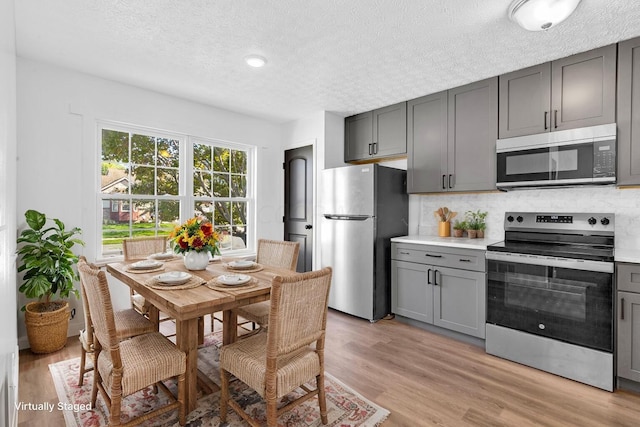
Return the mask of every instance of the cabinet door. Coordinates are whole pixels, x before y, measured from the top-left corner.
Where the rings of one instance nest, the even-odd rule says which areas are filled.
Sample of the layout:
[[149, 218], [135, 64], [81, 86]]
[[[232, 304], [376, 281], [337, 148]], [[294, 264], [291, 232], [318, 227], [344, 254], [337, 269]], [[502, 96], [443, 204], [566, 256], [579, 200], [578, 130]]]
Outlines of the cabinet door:
[[486, 273], [446, 268], [437, 268], [435, 273], [434, 292], [434, 325], [481, 338], [485, 339], [486, 303]]
[[562, 130], [611, 123], [615, 122], [616, 63], [617, 45], [611, 45], [605, 47], [582, 53], [554, 61], [551, 66], [551, 86], [552, 90], [551, 101], [551, 130]]
[[636, 381], [640, 381], [640, 294], [627, 292], [618, 292], [618, 318], [617, 341], [617, 376]]
[[412, 100], [407, 103], [407, 137], [408, 173], [407, 193], [436, 192], [446, 191], [446, 182], [442, 179], [447, 173], [447, 91], [437, 93]]
[[617, 99], [618, 113], [617, 123], [618, 127], [618, 158], [617, 181], [618, 185], [640, 185], [640, 37], [619, 43], [618, 82], [618, 95]]
[[429, 272], [433, 272], [433, 268], [427, 265], [400, 261], [392, 260], [391, 265], [392, 270], [391, 274], [392, 286], [391, 298], [392, 312], [396, 314], [427, 323], [433, 324], [433, 286], [429, 283]]
[[496, 146], [498, 119], [498, 78], [494, 77], [457, 88], [449, 90], [448, 101], [448, 167], [447, 184], [449, 191], [462, 191], [495, 190], [496, 186]]
[[384, 157], [404, 156], [407, 153], [406, 128], [407, 105], [405, 101], [397, 104], [378, 109], [373, 111], [373, 140], [372, 155], [377, 158]]
[[512, 72], [499, 77], [499, 138], [506, 138], [548, 132], [550, 127], [549, 117], [551, 88], [551, 79], [550, 75], [551, 63], [545, 63], [536, 66]]
[[373, 112], [368, 112], [345, 118], [345, 143], [344, 152], [345, 162], [357, 160], [366, 159], [371, 156], [373, 147]]

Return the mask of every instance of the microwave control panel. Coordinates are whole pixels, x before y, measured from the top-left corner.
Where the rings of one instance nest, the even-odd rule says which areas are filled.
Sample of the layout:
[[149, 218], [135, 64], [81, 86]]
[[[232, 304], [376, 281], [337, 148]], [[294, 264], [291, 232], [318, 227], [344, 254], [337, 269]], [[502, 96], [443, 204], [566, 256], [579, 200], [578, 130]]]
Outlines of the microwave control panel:
[[615, 140], [597, 141], [593, 143], [593, 178], [610, 177], [616, 177], [616, 141]]

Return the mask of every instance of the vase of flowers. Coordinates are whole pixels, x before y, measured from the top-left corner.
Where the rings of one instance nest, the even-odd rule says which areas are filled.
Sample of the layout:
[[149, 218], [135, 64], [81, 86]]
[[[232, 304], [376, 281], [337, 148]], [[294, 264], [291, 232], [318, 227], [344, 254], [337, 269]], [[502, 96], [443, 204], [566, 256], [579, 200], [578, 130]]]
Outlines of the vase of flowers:
[[208, 264], [209, 258], [209, 254], [213, 255], [220, 254], [219, 246], [219, 235], [214, 231], [213, 226], [206, 218], [194, 217], [174, 229], [169, 238], [174, 245], [174, 252], [184, 254], [184, 264], [187, 269], [192, 270], [204, 270]]

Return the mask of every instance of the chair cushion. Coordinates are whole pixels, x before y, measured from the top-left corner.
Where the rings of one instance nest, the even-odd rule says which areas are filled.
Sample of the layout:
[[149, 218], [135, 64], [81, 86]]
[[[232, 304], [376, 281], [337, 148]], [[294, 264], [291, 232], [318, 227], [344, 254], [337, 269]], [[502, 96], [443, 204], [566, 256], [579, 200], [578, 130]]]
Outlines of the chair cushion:
[[[220, 368], [228, 371], [256, 391], [263, 397], [265, 396], [266, 350], [267, 333], [261, 333], [222, 347], [220, 353]], [[279, 359], [276, 383], [278, 399], [320, 374], [320, 362], [317, 354], [312, 347], [305, 347]]]
[[[186, 358], [185, 353], [181, 351], [162, 334], [156, 332], [134, 337], [120, 343], [120, 351], [123, 368], [122, 379], [122, 394], [126, 396], [155, 383], [184, 373], [186, 369]], [[103, 349], [100, 353], [98, 360], [98, 368], [106, 389], [110, 393], [113, 380], [113, 364], [110, 358], [110, 353], [108, 349]]]
[[254, 323], [258, 324], [263, 327], [266, 327], [268, 324], [270, 308], [270, 301], [264, 301], [262, 302], [256, 303], [244, 306], [237, 309], [237, 314], [243, 318]]
[[85, 351], [90, 353], [94, 350], [93, 346], [93, 342], [88, 342], [87, 334], [86, 329], [82, 329], [84, 330], [80, 330], [79, 337], [79, 339], [84, 350]]
[[119, 311], [115, 311], [114, 314], [116, 328], [118, 339], [122, 340], [123, 339], [155, 331], [154, 324], [134, 309], [126, 309]]

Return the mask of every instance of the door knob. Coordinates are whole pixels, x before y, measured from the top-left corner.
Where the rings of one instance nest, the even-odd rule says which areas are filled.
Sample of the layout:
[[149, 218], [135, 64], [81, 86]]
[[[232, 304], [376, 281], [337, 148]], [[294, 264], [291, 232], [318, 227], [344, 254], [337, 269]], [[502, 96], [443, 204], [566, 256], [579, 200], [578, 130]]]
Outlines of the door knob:
[[311, 224], [307, 224], [306, 226], [305, 224], [305, 229], [309, 230], [310, 229], [314, 228], [313, 227]]

